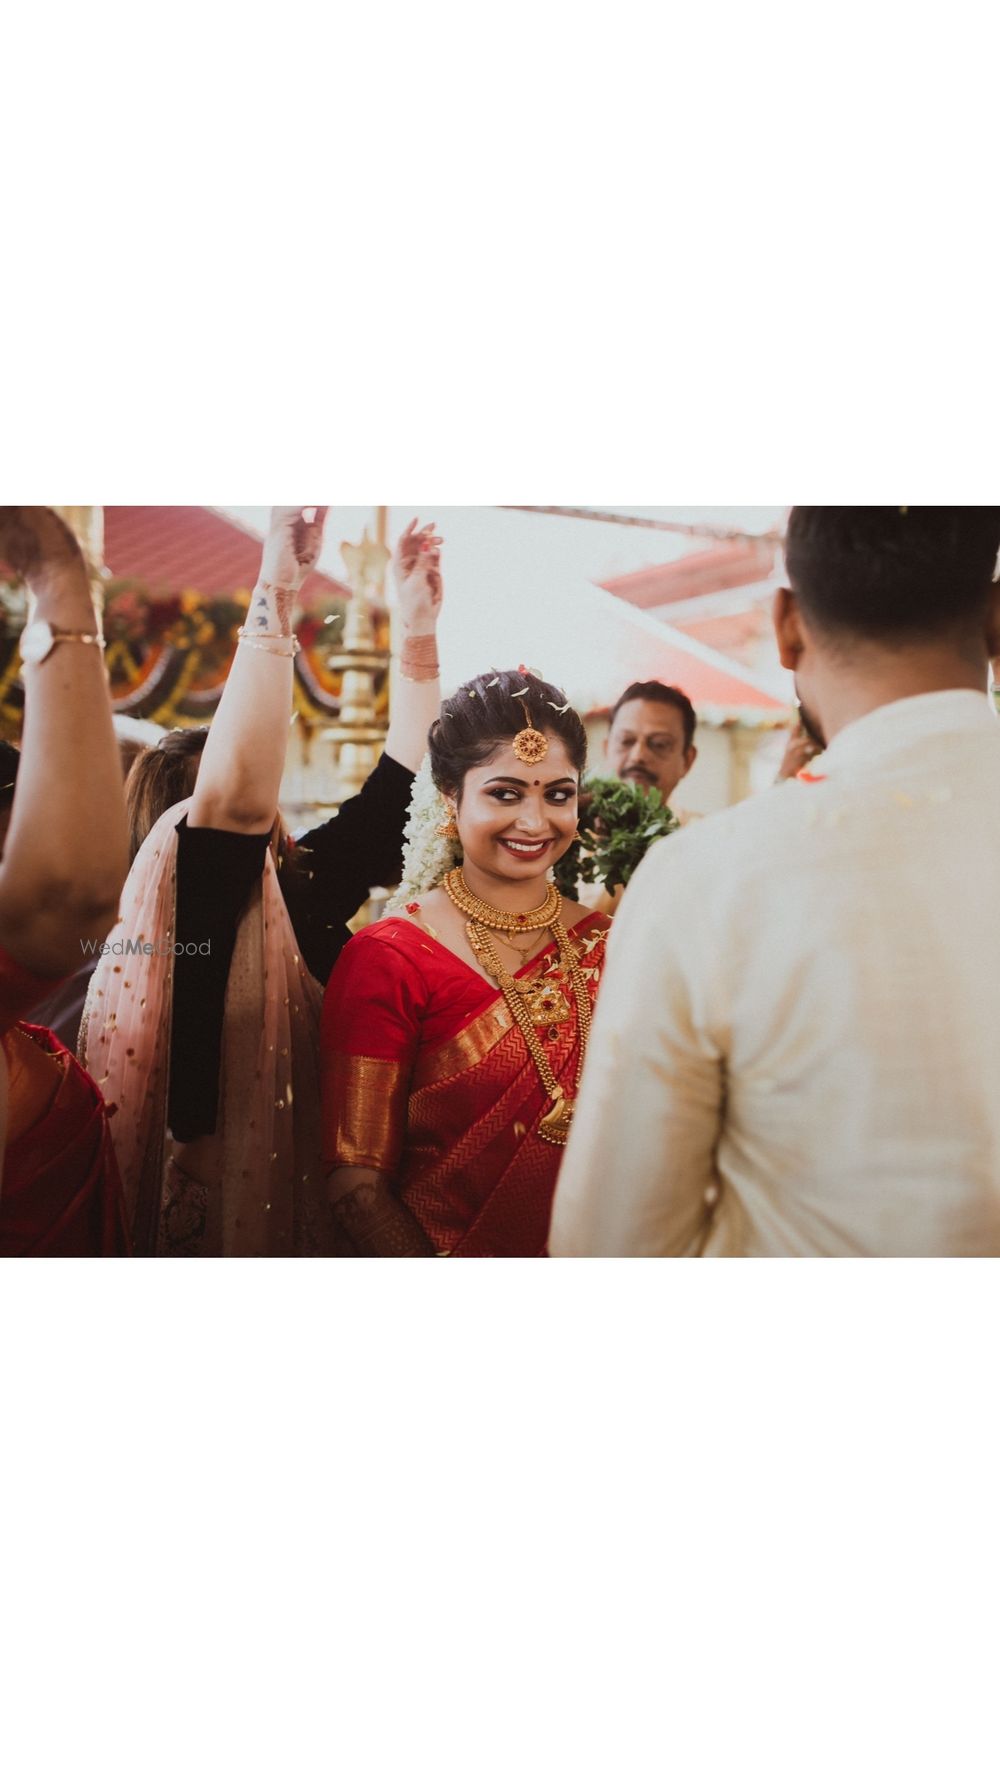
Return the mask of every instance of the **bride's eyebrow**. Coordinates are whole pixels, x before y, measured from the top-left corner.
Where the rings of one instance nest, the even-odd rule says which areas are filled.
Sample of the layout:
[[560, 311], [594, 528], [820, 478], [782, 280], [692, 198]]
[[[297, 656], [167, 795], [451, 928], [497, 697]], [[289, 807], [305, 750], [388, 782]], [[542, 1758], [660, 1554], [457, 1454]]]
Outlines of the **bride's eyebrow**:
[[[512, 776], [496, 776], [486, 781], [486, 784], [501, 783], [508, 784], [521, 788], [528, 787], [531, 781]], [[568, 775], [560, 779], [549, 782], [544, 788], [550, 789], [566, 785], [575, 786], [577, 781]]]

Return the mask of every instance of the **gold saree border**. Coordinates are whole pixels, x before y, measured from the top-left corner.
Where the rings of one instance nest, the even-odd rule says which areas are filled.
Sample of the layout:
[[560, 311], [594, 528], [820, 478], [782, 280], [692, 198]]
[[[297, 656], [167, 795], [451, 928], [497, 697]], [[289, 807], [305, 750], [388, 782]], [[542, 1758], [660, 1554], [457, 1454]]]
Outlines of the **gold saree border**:
[[396, 1167], [405, 1139], [409, 1085], [408, 1067], [396, 1061], [334, 1052], [323, 1060], [324, 1158], [338, 1167], [369, 1166], [389, 1173]]
[[443, 1082], [477, 1066], [487, 1058], [513, 1025], [513, 1016], [500, 995], [486, 1010], [476, 1015], [463, 1030], [430, 1052], [419, 1056], [412, 1082], [414, 1092]]

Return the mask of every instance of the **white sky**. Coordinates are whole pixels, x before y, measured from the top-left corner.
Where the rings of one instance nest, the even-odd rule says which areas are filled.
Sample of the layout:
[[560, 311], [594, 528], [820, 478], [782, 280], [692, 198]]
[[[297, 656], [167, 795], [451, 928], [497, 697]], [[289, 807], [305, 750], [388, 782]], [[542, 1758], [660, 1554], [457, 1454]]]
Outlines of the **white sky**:
[[[611, 702], [630, 679], [647, 676], [651, 638], [659, 631], [655, 621], [596, 588], [594, 583], [710, 547], [706, 540], [585, 520], [468, 506], [420, 510], [398, 506], [389, 510], [389, 546], [413, 516], [436, 523], [444, 540], [445, 605], [440, 627], [442, 677], [447, 688], [487, 668], [528, 664], [562, 687], [580, 708]], [[786, 508], [630, 508], [614, 506], [613, 510], [688, 523], [701, 522], [762, 532], [783, 521]], [[374, 530], [374, 508], [330, 508], [321, 567], [342, 578], [341, 540], [358, 541], [366, 524]], [[229, 507], [222, 509], [262, 534], [267, 522], [267, 508]]]

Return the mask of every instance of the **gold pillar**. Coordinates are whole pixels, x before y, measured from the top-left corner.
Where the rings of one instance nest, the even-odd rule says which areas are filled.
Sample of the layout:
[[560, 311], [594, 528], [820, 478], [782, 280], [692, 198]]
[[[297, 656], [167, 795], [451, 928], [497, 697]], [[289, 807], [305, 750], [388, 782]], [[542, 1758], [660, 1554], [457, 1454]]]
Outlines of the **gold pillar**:
[[369, 537], [367, 526], [360, 543], [340, 545], [352, 594], [340, 645], [327, 656], [329, 668], [342, 671], [341, 706], [339, 723], [323, 729], [324, 736], [337, 748], [337, 787], [340, 801], [358, 792], [377, 762], [385, 739], [385, 726], [375, 715], [375, 680], [388, 664], [387, 652], [376, 646], [371, 600], [384, 597], [385, 575], [390, 555], [385, 541], [387, 508], [377, 508], [375, 539]]

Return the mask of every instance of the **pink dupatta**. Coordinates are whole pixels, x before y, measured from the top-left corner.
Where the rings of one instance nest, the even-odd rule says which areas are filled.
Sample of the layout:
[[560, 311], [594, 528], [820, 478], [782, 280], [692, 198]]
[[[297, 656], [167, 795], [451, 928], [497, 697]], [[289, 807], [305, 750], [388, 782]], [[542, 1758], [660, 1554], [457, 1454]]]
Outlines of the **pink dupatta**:
[[154, 826], [133, 863], [109, 945], [132, 941], [133, 953], [105, 951], [91, 981], [80, 1038], [80, 1054], [108, 1101], [117, 1106], [112, 1131], [138, 1254], [247, 1256], [313, 1254], [334, 1251], [325, 1201], [320, 1129], [319, 1028], [322, 992], [302, 962], [270, 852], [238, 928], [226, 994], [216, 1131], [189, 1143], [176, 1142], [166, 1127], [172, 998], [177, 826], [191, 804], [188, 800], [171, 807]]

